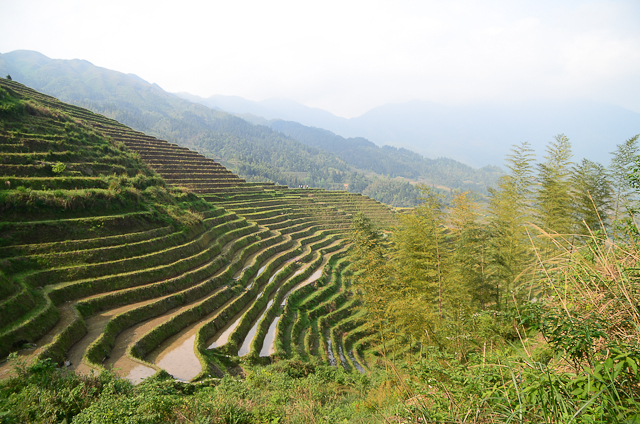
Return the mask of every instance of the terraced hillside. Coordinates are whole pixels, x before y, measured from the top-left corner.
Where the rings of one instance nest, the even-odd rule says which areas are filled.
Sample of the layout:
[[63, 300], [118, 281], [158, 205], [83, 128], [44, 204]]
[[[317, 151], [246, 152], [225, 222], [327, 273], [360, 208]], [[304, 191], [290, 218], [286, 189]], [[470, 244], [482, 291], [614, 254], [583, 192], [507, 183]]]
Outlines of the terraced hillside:
[[[15, 351], [26, 357], [49, 357], [83, 374], [106, 366], [136, 382], [163, 369], [184, 382], [233, 371], [240, 359], [258, 361], [263, 357], [300, 357], [364, 370], [357, 343], [369, 333], [349, 289], [349, 269], [345, 256], [351, 215], [362, 211], [383, 228], [393, 225], [395, 217], [388, 207], [363, 196], [342, 192], [291, 189], [267, 183], [247, 183], [214, 161], [185, 148], [136, 132], [110, 119], [64, 103], [7, 80], [0, 80], [0, 359]], [[0, 378], [9, 374], [11, 362], [0, 363]]]

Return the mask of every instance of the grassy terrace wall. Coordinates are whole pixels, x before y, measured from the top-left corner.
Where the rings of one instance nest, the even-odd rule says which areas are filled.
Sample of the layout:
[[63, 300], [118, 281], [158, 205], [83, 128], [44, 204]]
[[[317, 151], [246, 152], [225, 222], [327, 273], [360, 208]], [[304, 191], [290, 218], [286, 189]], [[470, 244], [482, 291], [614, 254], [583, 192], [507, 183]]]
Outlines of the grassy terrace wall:
[[[53, 305], [58, 305], [65, 301], [77, 299], [99, 293], [129, 288], [138, 284], [153, 282], [158, 277], [170, 277], [181, 271], [190, 269], [194, 266], [212, 258], [220, 252], [220, 247], [217, 243], [208, 248], [194, 254], [189, 258], [179, 260], [165, 265], [161, 265], [154, 268], [146, 268], [150, 265], [142, 259], [137, 262], [144, 270], [126, 274], [118, 274], [100, 277], [86, 281], [80, 281], [76, 283], [68, 283], [48, 288], [43, 292], [47, 299], [42, 301], [41, 310], [33, 314], [36, 323], [50, 321], [55, 309]], [[122, 301], [129, 302], [140, 297], [141, 292], [148, 296], [153, 293], [147, 286], [147, 290], [121, 292], [109, 297], [106, 304], [112, 307], [118, 305], [118, 298]], [[0, 337], [5, 343], [14, 342], [22, 332], [22, 326], [12, 326]], [[229, 235], [246, 233], [256, 227], [247, 227], [234, 232], [230, 230]], [[193, 281], [193, 276], [190, 281], [184, 273], [179, 273], [179, 278], [183, 283]], [[11, 305], [19, 294], [2, 303]], [[168, 261], [175, 259], [169, 256]], [[96, 305], [95, 298], [93, 304]]]
[[[353, 316], [353, 303], [340, 272], [344, 269], [345, 238], [353, 213], [362, 212], [387, 229], [396, 221], [391, 209], [368, 198], [344, 192], [290, 189], [270, 183], [247, 183], [220, 164], [186, 148], [139, 133], [115, 121], [36, 92], [20, 84], [0, 78], [0, 330], [0, 358], [30, 342], [39, 345], [33, 355], [62, 362], [87, 336], [87, 328], [98, 322], [99, 314], [124, 308], [107, 321], [82, 354], [85, 362], [97, 368], [116, 346], [118, 333], [149, 319], [161, 319], [159, 324], [127, 347], [130, 357], [142, 361], [172, 335], [192, 327], [197, 329], [194, 351], [202, 366], [201, 378], [210, 372], [212, 364], [234, 366], [241, 360], [235, 356], [253, 325], [258, 327], [247, 359], [257, 361], [270, 325], [280, 316], [275, 335], [276, 358], [302, 354], [304, 359], [326, 361], [326, 352], [321, 348], [326, 332]], [[246, 308], [226, 346], [208, 352], [206, 342]], [[325, 270], [317, 281], [290, 292], [324, 266]], [[62, 305], [70, 305], [66, 326], [57, 325]], [[358, 336], [344, 337], [345, 347], [357, 344]], [[232, 355], [220, 362], [220, 353]]]

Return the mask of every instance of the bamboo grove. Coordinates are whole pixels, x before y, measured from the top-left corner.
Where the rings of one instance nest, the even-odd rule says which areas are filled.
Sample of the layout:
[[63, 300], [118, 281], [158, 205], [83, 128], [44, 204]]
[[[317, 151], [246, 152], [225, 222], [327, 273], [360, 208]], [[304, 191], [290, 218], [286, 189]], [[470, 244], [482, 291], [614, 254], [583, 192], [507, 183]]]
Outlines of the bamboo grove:
[[[638, 188], [638, 135], [615, 147], [609, 167], [589, 160], [572, 161], [571, 144], [567, 137], [559, 134], [549, 143], [542, 159], [537, 162], [528, 142], [513, 147], [506, 159], [507, 172], [490, 192], [488, 203], [479, 204], [466, 192], [458, 192], [447, 209], [433, 189], [422, 185], [422, 205], [400, 216], [400, 225], [392, 232], [381, 233], [362, 214], [352, 221], [352, 260], [355, 266], [354, 288], [362, 298], [380, 348], [379, 361], [394, 369], [398, 376], [416, 383], [403, 397], [423, 400], [406, 405], [414, 419], [432, 420], [447, 419], [462, 422], [638, 422], [638, 389], [639, 333], [637, 305], [637, 229], [633, 220]], [[508, 371], [518, 368], [518, 378]], [[440, 383], [440, 390], [428, 388]]]

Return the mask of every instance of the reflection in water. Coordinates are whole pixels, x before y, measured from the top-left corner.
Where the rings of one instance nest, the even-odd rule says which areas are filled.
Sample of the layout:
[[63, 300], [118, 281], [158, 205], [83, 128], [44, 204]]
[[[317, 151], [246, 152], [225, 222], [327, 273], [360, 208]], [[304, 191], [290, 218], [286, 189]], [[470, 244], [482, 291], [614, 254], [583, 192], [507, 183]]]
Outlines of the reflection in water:
[[114, 317], [122, 313], [151, 303], [157, 301], [157, 299], [152, 299], [133, 304], [127, 305], [92, 316], [85, 320], [87, 327], [87, 334], [71, 347], [67, 355], [67, 359], [72, 363], [69, 369], [74, 370], [76, 373], [88, 375], [94, 370], [82, 361], [82, 359], [88, 346], [102, 334], [108, 322]]
[[173, 377], [178, 380], [187, 382], [197, 375], [201, 370], [201, 365], [194, 352], [194, 344], [196, 335], [194, 334], [181, 344], [170, 350], [163, 351], [154, 361], [156, 365], [166, 370], [170, 370]]
[[268, 265], [265, 265], [261, 267], [258, 271], [255, 277], [256, 278], [258, 278], [260, 276], [267, 266]]
[[247, 355], [250, 351], [251, 343], [257, 331], [260, 322], [273, 302], [273, 299], [268, 301], [268, 303], [264, 311], [257, 320], [247, 335], [243, 343], [238, 352], [238, 356], [243, 356]]
[[295, 277], [303, 272], [308, 268], [310, 264], [307, 264], [299, 269], [293, 274], [291, 278]]
[[258, 251], [254, 253], [247, 257], [245, 261], [246, 266], [245, 266], [234, 274], [233, 279], [235, 280], [239, 279], [239, 278], [242, 274], [244, 272], [253, 265], [255, 258], [262, 253], [262, 250], [258, 250]]
[[140, 364], [130, 369], [128, 373], [125, 377], [134, 384], [137, 384], [141, 382], [146, 378], [153, 376], [157, 372], [153, 368]]
[[67, 359], [71, 364], [70, 369], [82, 374], [90, 374], [91, 368], [81, 361], [88, 346], [102, 334], [104, 328], [115, 312], [112, 310], [91, 317], [85, 320], [87, 327], [87, 334], [72, 346], [67, 355]]
[[[58, 334], [65, 328], [72, 323], [75, 318], [71, 302], [68, 302], [58, 307], [60, 316], [58, 321], [52, 329], [34, 343], [35, 347], [28, 348], [17, 351], [18, 359], [27, 361], [27, 363], [40, 354], [44, 346], [50, 343], [54, 338]], [[6, 360], [0, 363], [0, 380], [14, 376], [15, 372], [14, 368], [15, 362], [4, 359]]]
[[337, 366], [337, 362], [334, 355], [332, 348], [332, 345], [330, 337], [327, 334], [326, 338], [327, 344], [327, 351], [330, 365], [333, 366]]
[[288, 297], [290, 296], [292, 292], [312, 283], [318, 279], [322, 275], [323, 267], [325, 262], [323, 262], [321, 266], [309, 277], [305, 280], [298, 284], [288, 291], [281, 302], [281, 306], [285, 305]]
[[238, 280], [242, 274], [244, 272], [251, 266], [249, 265], [247, 266], [246, 266], [239, 271], [234, 274], [233, 279], [234, 280]]
[[283, 266], [280, 268], [269, 278], [268, 283], [269, 284], [273, 281], [278, 274], [284, 269], [284, 266]]
[[118, 357], [115, 361], [112, 361], [108, 364], [105, 363], [105, 368], [112, 370], [118, 376], [126, 378], [135, 384], [139, 383], [145, 378], [152, 376], [156, 373], [156, 370], [150, 367], [141, 364], [124, 355]]
[[186, 381], [191, 379], [201, 372], [202, 368], [195, 350], [195, 339], [200, 328], [216, 316], [229, 305], [237, 299], [231, 296], [225, 303], [181, 330], [164, 341], [149, 354], [149, 361], [155, 362], [159, 366], [178, 379]]
[[356, 359], [353, 353], [353, 351], [347, 351], [347, 353], [352, 361], [356, 369], [362, 374], [366, 373], [364, 369]]
[[343, 368], [347, 369], [347, 361], [344, 355], [342, 344], [339, 343], [338, 346], [338, 351], [339, 357], [341, 361]]
[[161, 315], [128, 328], [123, 331], [116, 337], [113, 348], [109, 356], [103, 363], [104, 367], [113, 371], [117, 375], [128, 379], [135, 384], [139, 383], [143, 379], [151, 376], [155, 374], [156, 370], [152, 368], [139, 363], [127, 356], [126, 353], [128, 347], [139, 340], [141, 336], [162, 322], [166, 317]]
[[207, 349], [212, 349], [223, 346], [225, 344], [226, 344], [230, 335], [235, 329], [239, 324], [243, 315], [239, 314], [238, 318], [229, 325], [224, 331]]
[[275, 348], [274, 344], [275, 340], [275, 335], [277, 324], [281, 316], [277, 316], [271, 324], [265, 337], [261, 351], [259, 356], [264, 357], [269, 356], [275, 352]]

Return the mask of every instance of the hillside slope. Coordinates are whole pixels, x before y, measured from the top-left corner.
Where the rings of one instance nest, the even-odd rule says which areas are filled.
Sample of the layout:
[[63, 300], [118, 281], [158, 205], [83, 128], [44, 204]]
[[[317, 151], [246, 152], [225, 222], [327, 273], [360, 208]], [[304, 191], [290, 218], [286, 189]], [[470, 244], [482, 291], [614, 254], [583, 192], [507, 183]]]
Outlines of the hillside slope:
[[[0, 240], [0, 357], [14, 351], [26, 358], [51, 358], [82, 374], [106, 367], [135, 382], [163, 370], [184, 381], [225, 373], [237, 366], [240, 355], [254, 362], [265, 356], [298, 357], [331, 363], [330, 331], [347, 321], [357, 326], [366, 324], [357, 318], [348, 282], [344, 259], [347, 232], [352, 214], [363, 212], [384, 228], [394, 224], [395, 216], [386, 206], [359, 195], [319, 190], [292, 190], [269, 183], [248, 183], [216, 162], [187, 149], [137, 132], [111, 119], [58, 101], [15, 82], [0, 79]], [[315, 323], [307, 345], [300, 345], [296, 320], [304, 307]], [[10, 374], [11, 362], [0, 363], [0, 379]]]
[[269, 127], [276, 130], [309, 146], [328, 151], [335, 154], [348, 164], [356, 168], [394, 177], [403, 177], [415, 180], [420, 180], [433, 185], [439, 184], [449, 187], [487, 194], [486, 186], [493, 186], [502, 173], [499, 168], [488, 166], [479, 169], [475, 169], [462, 163], [447, 158], [429, 159], [407, 149], [388, 146], [379, 147], [367, 139], [360, 137], [346, 139], [327, 130], [304, 126], [295, 122], [278, 120], [274, 120], [269, 122]]
[[[128, 75], [98, 67], [81, 60], [53, 60], [36, 52], [17, 51], [0, 55], [0, 73], [9, 74], [16, 80], [66, 101], [108, 116], [145, 133], [166, 139], [187, 147], [194, 148], [207, 156], [220, 159], [223, 163], [246, 178], [257, 181], [268, 180], [293, 187], [302, 184], [331, 189], [344, 189], [346, 183], [350, 191], [362, 193], [370, 185], [375, 184], [380, 188], [390, 181], [379, 170], [361, 169], [323, 148], [312, 147], [282, 133], [261, 125], [253, 125], [235, 116], [186, 101], [164, 91], [156, 85], [147, 83], [135, 75]], [[442, 173], [437, 163], [423, 160], [421, 166], [429, 176], [426, 182], [451, 189], [466, 188], [454, 183], [469, 180], [467, 176], [452, 178]], [[406, 186], [412, 197], [407, 202], [394, 204], [398, 206], [415, 206], [418, 192], [410, 186]], [[469, 167], [467, 173], [479, 188], [487, 183], [482, 176], [476, 177]], [[378, 162], [393, 159], [386, 151], [380, 151]], [[416, 173], [412, 171], [401, 175], [411, 179]], [[420, 159], [415, 154], [413, 161]]]
[[639, 132], [640, 124], [640, 113], [610, 104], [581, 100], [542, 100], [501, 104], [485, 103], [453, 106], [417, 100], [402, 103], [381, 105], [359, 116], [348, 119], [335, 116], [326, 111], [308, 107], [298, 103], [273, 99], [255, 102], [237, 97], [225, 96], [214, 96], [203, 98], [180, 92], [180, 97], [241, 116], [248, 113], [271, 120], [278, 119], [298, 122], [306, 126], [323, 128], [345, 137], [364, 137], [380, 146], [387, 145], [407, 148], [431, 158], [444, 157], [451, 158], [472, 166], [500, 165], [513, 144], [528, 141], [541, 157], [547, 143], [557, 134], [564, 133], [571, 139], [577, 156], [597, 161], [615, 149], [615, 145]]

